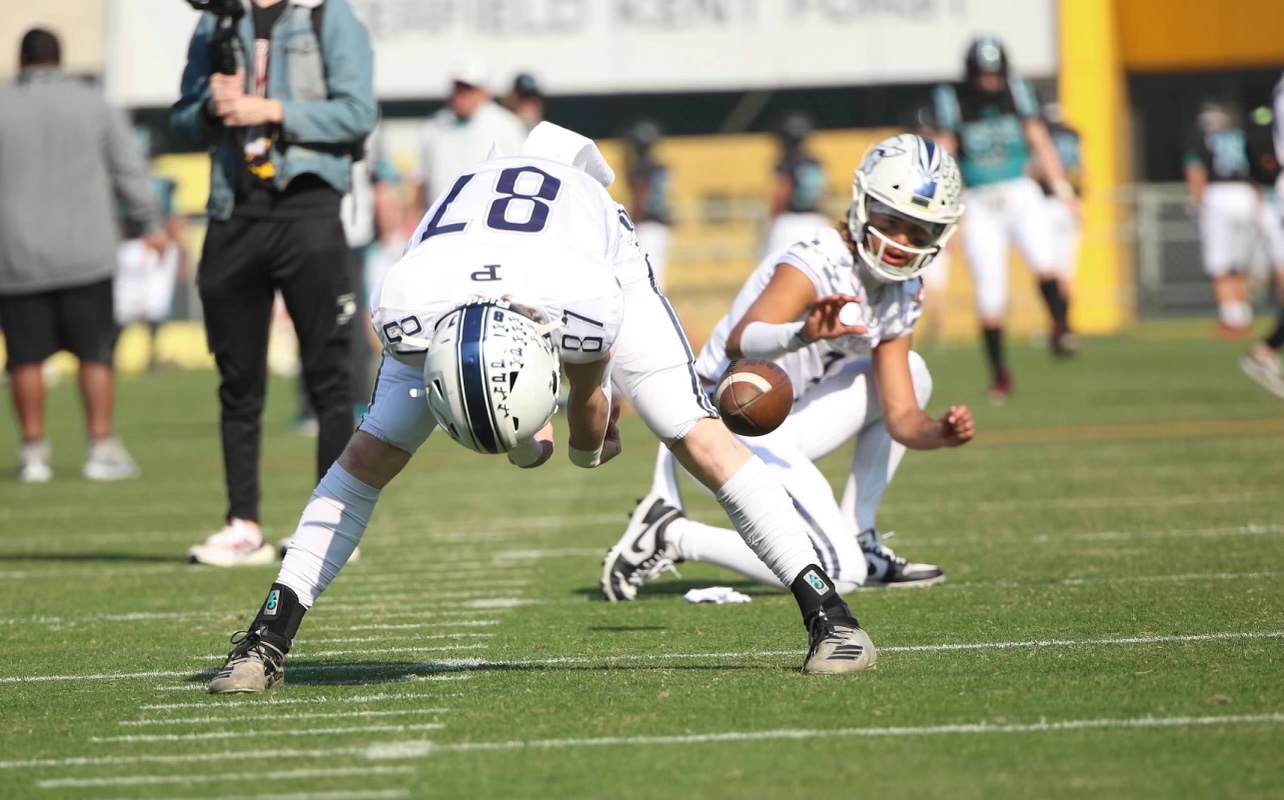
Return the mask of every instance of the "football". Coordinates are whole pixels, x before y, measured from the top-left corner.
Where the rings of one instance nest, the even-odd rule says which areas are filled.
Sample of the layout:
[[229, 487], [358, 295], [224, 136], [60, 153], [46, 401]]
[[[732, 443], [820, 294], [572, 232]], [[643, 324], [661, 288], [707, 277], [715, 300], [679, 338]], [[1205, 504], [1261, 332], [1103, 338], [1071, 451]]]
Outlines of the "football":
[[752, 359], [743, 359], [732, 362], [717, 383], [714, 395], [714, 402], [726, 427], [734, 433], [746, 436], [758, 436], [771, 432], [781, 425], [791, 411], [793, 399], [792, 384], [786, 372], [772, 362]]

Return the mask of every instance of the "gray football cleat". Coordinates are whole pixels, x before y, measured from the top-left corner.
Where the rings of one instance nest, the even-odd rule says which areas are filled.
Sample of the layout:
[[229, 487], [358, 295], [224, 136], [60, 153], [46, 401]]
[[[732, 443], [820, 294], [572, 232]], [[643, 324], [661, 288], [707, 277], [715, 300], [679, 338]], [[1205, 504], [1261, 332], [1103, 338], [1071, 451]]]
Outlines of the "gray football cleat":
[[812, 616], [807, 625], [810, 636], [810, 650], [802, 668], [803, 672], [809, 674], [836, 674], [867, 671], [875, 668], [877, 661], [877, 651], [868, 635], [854, 618], [828, 615], [822, 611]]
[[[240, 631], [233, 635], [232, 641], [235, 646], [228, 656], [224, 666], [212, 679], [208, 689], [210, 694], [235, 693], [261, 693], [284, 683], [283, 663], [288, 647], [279, 641], [268, 642], [268, 638], [277, 639], [263, 629], [254, 632]], [[237, 639], [242, 633], [244, 638]]]

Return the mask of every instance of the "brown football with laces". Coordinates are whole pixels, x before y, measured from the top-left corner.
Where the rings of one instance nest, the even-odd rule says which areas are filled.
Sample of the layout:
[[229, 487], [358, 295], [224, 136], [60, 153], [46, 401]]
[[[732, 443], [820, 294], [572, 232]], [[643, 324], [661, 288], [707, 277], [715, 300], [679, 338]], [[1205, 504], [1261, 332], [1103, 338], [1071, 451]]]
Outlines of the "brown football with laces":
[[760, 436], [775, 430], [784, 422], [791, 410], [793, 401], [792, 384], [786, 372], [772, 362], [754, 359], [741, 359], [732, 362], [717, 383], [714, 394], [715, 405], [726, 427], [734, 433], [746, 436]]

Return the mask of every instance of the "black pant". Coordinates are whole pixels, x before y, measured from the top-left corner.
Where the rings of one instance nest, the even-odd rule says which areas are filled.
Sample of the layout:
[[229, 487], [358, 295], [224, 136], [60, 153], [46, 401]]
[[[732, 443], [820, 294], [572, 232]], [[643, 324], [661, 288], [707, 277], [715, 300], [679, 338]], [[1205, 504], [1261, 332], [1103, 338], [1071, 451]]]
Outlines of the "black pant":
[[[364, 248], [354, 248], [349, 250], [349, 280], [356, 297], [356, 308], [350, 337], [349, 354], [349, 364], [352, 374], [352, 395], [355, 403], [368, 403], [371, 398], [374, 380], [373, 371], [374, 351], [366, 329], [372, 325], [364, 283], [365, 261]], [[306, 383], [301, 376], [296, 385], [298, 396], [298, 419], [315, 417]]]
[[353, 430], [351, 379], [347, 358], [355, 301], [347, 270], [349, 251], [338, 217], [284, 221], [241, 218], [209, 222], [197, 280], [204, 311], [207, 339], [220, 373], [221, 433], [229, 503], [228, 517], [259, 520], [261, 418], [266, 394], [268, 338], [275, 290], [280, 290], [298, 336], [303, 374], [319, 424], [317, 459], [318, 480], [339, 456]]

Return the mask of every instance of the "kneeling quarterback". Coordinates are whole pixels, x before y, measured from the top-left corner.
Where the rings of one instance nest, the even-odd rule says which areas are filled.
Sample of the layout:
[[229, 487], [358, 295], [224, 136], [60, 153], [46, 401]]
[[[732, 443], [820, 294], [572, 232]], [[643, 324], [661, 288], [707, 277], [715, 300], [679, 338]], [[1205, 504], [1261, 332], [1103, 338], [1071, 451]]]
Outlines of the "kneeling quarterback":
[[[791, 377], [795, 404], [782, 426], [763, 436], [742, 439], [775, 473], [806, 520], [818, 561], [843, 588], [874, 585], [892, 587], [930, 586], [944, 581], [943, 571], [934, 565], [913, 563], [889, 550], [874, 523], [879, 503], [907, 448], [923, 450], [963, 445], [974, 436], [973, 415], [965, 405], [953, 406], [938, 420], [924, 413], [933, 385], [926, 363], [910, 346], [912, 331], [922, 312], [920, 274], [945, 245], [962, 216], [960, 172], [952, 156], [929, 139], [909, 134], [886, 139], [870, 149], [853, 175], [853, 197], [847, 219], [766, 258], [746, 282], [695, 363], [704, 384], [711, 387], [732, 360], [743, 357], [772, 360]], [[713, 563], [770, 585], [781, 583], [733, 532], [687, 519], [683, 511], [675, 461], [661, 448], [651, 493], [641, 501], [621, 539], [606, 557], [601, 582], [605, 598], [614, 601], [633, 599], [641, 586], [683, 560]], [[813, 463], [854, 439], [856, 443], [842, 500], [836, 501], [828, 480]]]

